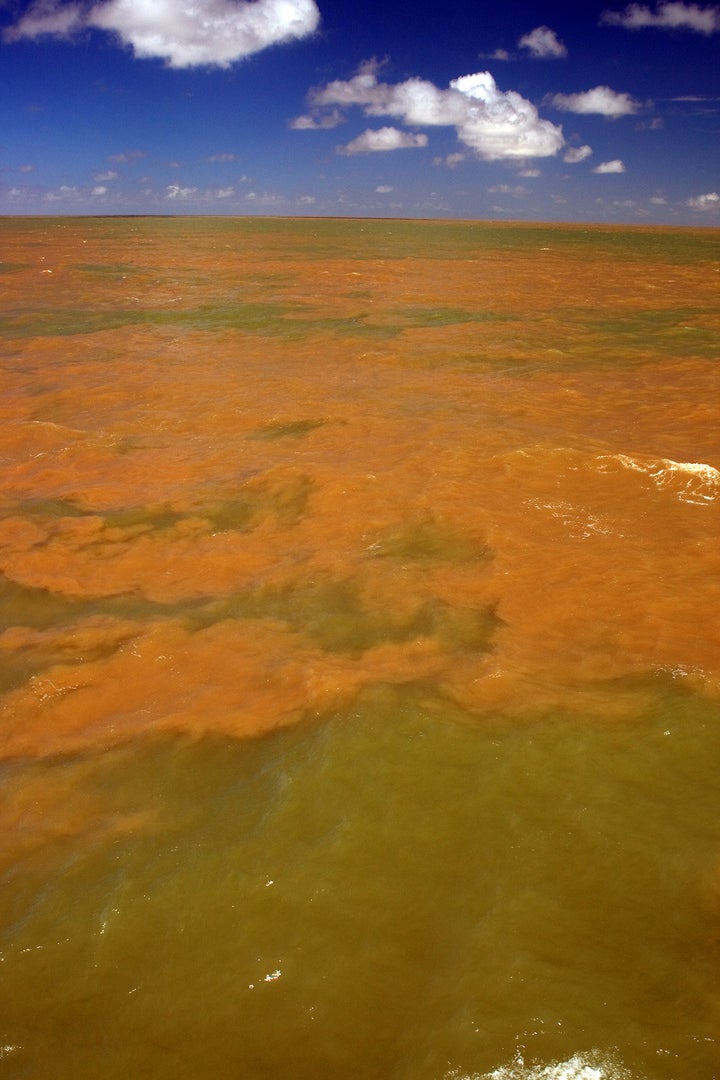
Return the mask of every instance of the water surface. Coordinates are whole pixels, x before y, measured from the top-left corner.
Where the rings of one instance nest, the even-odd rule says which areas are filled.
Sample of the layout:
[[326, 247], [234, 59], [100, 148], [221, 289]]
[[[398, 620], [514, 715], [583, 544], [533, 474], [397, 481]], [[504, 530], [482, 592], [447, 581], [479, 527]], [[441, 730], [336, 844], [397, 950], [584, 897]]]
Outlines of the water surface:
[[417, 222], [178, 219], [5, 220], [0, 269], [0, 510], [0, 822], [0, 1076], [60, 1080], [84, 1071], [110, 1077], [351, 1077], [356, 1080], [710, 1080], [720, 1074], [720, 788], [716, 777], [720, 735], [720, 474], [716, 231]]

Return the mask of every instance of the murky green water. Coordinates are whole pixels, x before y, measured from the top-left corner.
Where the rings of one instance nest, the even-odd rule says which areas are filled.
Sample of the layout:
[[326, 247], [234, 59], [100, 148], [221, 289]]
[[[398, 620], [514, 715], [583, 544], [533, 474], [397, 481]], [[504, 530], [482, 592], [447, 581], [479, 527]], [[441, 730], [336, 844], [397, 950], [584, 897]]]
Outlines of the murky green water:
[[708, 231], [559, 228], [451, 223], [135, 220], [4, 222], [8, 262], [0, 264], [0, 990], [0, 1077], [10, 1080], [126, 1080], [717, 1080], [720, 1076], [720, 412], [717, 384], [717, 235]]
[[[238, 743], [221, 739], [160, 741], [88, 758], [35, 765], [36, 781], [61, 788], [89, 821], [81, 837], [52, 836], [51, 854], [35, 845], [4, 874], [2, 1019], [6, 1076], [71, 1078], [85, 1072], [106, 1077], [329, 1076], [421, 1078], [483, 1074], [521, 1053], [527, 1061], [564, 1062], [574, 1054], [614, 1048], [634, 1078], [712, 1077], [717, 1060], [711, 991], [719, 957], [702, 886], [704, 872], [717, 858], [720, 793], [714, 766], [720, 754], [719, 712], [657, 678], [651, 705], [630, 725], [605, 727], [547, 714], [513, 726], [498, 718], [481, 731], [419, 687], [372, 692], [353, 710], [265, 740]], [[11, 790], [19, 769], [8, 765], [3, 780]]]

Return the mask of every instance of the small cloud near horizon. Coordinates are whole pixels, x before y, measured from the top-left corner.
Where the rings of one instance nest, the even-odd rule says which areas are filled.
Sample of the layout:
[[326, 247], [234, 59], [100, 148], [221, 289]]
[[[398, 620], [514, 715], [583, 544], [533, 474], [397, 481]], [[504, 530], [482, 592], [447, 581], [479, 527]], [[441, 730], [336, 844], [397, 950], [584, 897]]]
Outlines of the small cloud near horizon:
[[717, 191], [708, 193], [689, 198], [686, 202], [687, 206], [695, 210], [705, 211], [717, 209], [720, 209], [720, 195]]
[[132, 149], [128, 151], [118, 153], [118, 154], [111, 155], [106, 159], [114, 163], [123, 164], [131, 163], [146, 157], [148, 155], [144, 151]]

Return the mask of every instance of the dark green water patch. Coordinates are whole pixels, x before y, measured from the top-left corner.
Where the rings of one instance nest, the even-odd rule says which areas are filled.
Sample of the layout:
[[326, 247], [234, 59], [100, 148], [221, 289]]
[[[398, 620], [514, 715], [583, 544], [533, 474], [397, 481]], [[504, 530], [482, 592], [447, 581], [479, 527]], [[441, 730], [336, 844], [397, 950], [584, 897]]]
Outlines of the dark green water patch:
[[419, 307], [409, 306], [396, 312], [397, 323], [405, 324], [408, 328], [422, 329], [457, 325], [467, 323], [479, 323], [516, 321], [516, 316], [481, 310], [473, 310], [438, 307]]
[[302, 419], [294, 421], [275, 421], [263, 426], [251, 434], [252, 438], [263, 440], [273, 440], [287, 438], [300, 438], [330, 422], [325, 419]]
[[239, 485], [237, 492], [226, 498], [207, 501], [179, 509], [167, 504], [106, 509], [85, 507], [70, 499], [31, 499], [5, 505], [2, 511], [5, 516], [18, 515], [37, 523], [51, 526], [66, 518], [90, 518], [98, 520], [98, 532], [87, 534], [87, 544], [107, 542], [104, 529], [128, 530], [128, 540], [142, 532], [169, 530], [190, 519], [204, 518], [211, 530], [220, 532], [233, 531], [245, 532], [252, 528], [257, 518], [273, 514], [282, 525], [291, 526], [304, 514], [314, 483], [308, 475], [295, 473], [290, 475], [260, 477], [245, 485]]
[[661, 355], [694, 355], [711, 359], [720, 355], [720, 343], [716, 329], [701, 324], [704, 318], [714, 318], [717, 313], [706, 309], [684, 309], [672, 311], [636, 311], [625, 317], [602, 317], [590, 316], [582, 319], [582, 325], [593, 334], [610, 343], [613, 351], [617, 348], [646, 351], [651, 350]]
[[289, 527], [297, 523], [305, 513], [314, 485], [312, 478], [302, 473], [292, 473], [286, 476], [261, 475], [247, 484], [238, 486], [237, 492], [222, 498], [202, 502], [190, 507], [178, 517], [202, 517], [213, 532], [246, 532], [252, 529], [259, 519], [269, 516], [274, 517], [280, 526]]
[[88, 512], [71, 499], [33, 498], [23, 500], [13, 504], [8, 504], [2, 508], [3, 516], [18, 514], [36, 521], [54, 521], [68, 517], [80, 517], [87, 516]]
[[412, 522], [404, 522], [384, 532], [369, 548], [370, 555], [375, 558], [393, 558], [405, 561], [464, 563], [462, 562], [489, 562], [493, 556], [492, 549], [469, 536], [460, 533], [433, 519], [429, 519]]
[[84, 311], [75, 309], [22, 313], [0, 318], [0, 332], [9, 337], [67, 336], [89, 334], [131, 326], [146, 325], [162, 327], [168, 326], [193, 330], [222, 331], [231, 329], [268, 334], [294, 332], [293, 326], [285, 321], [288, 314], [298, 309], [276, 304], [238, 302], [234, 304], [203, 305], [192, 309], [173, 307], [149, 309], [142, 308], [97, 310]]
[[264, 588], [240, 592], [208, 604], [189, 617], [191, 625], [200, 628], [225, 619], [249, 620], [258, 619], [276, 619], [292, 630], [303, 634], [327, 651], [359, 655], [373, 647], [388, 643], [408, 642], [423, 638], [437, 637], [450, 648], [483, 653], [491, 649], [494, 636], [501, 623], [493, 607], [477, 609], [455, 607], [433, 599], [422, 601], [403, 611], [393, 610], [391, 605], [381, 609], [367, 603], [357, 582], [351, 580], [321, 577], [280, 589]]
[[[332, 332], [344, 336], [380, 339], [392, 338], [406, 326], [404, 318], [396, 325], [390, 326], [374, 323], [368, 311], [352, 316], [321, 316], [316, 310], [298, 305], [252, 302], [239, 302], [234, 304], [208, 304], [193, 308], [180, 307], [78, 310], [66, 309], [51, 311], [26, 311], [0, 317], [0, 333], [8, 338], [57, 337], [91, 334], [132, 326], [170, 327], [192, 331], [221, 332], [231, 330], [300, 340], [310, 333]], [[426, 325], [421, 321], [416, 325]]]
[[68, 268], [96, 277], [114, 280], [122, 280], [129, 276], [137, 275], [142, 270], [136, 265], [125, 263], [109, 263], [105, 264], [101, 263], [96, 264], [92, 263], [86, 264], [76, 264]]
[[195, 600], [166, 604], [152, 601], [133, 593], [126, 593], [95, 597], [71, 597], [49, 590], [20, 584], [0, 575], [0, 631], [14, 627], [26, 627], [40, 630], [66, 627], [95, 616], [107, 616], [123, 620], [142, 621], [155, 621], [160, 618], [176, 617], [194, 611], [199, 602]]

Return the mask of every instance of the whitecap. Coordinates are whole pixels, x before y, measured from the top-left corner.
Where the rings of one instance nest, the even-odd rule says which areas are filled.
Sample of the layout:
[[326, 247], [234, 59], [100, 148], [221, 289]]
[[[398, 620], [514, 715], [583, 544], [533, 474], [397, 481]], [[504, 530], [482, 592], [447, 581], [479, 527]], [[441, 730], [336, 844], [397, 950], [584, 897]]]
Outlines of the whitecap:
[[720, 494], [720, 470], [705, 463], [693, 462], [679, 462], [664, 458], [643, 459], [623, 454], [619, 454], [609, 458], [603, 456], [602, 461], [613, 460], [618, 462], [624, 467], [647, 475], [657, 488], [670, 489], [680, 501], [695, 505], [706, 505], [715, 501]]
[[443, 1080], [641, 1080], [618, 1062], [615, 1057], [593, 1050], [586, 1054], [574, 1054], [568, 1060], [541, 1065], [526, 1065], [522, 1056], [519, 1053], [511, 1063], [501, 1066], [489, 1073], [477, 1074], [467, 1074], [454, 1070], [447, 1074]]

